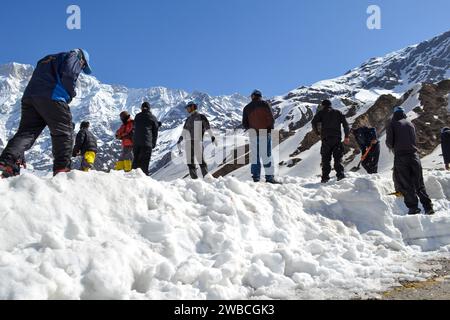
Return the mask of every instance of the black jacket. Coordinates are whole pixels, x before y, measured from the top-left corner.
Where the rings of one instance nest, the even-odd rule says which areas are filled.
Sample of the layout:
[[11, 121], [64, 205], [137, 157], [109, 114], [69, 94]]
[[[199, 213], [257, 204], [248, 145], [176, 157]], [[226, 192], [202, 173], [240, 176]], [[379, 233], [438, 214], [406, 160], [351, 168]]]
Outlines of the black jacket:
[[[319, 135], [321, 136], [322, 140], [327, 138], [334, 137], [342, 138], [341, 125], [344, 129], [345, 137], [348, 139], [350, 131], [349, 125], [344, 115], [341, 111], [331, 108], [324, 108], [318, 112], [315, 116], [312, 121], [313, 130]], [[319, 132], [318, 127], [319, 122], [321, 125], [321, 132]]]
[[445, 128], [442, 133], [441, 136], [441, 143], [444, 160], [445, 165], [450, 163], [450, 128]]
[[78, 134], [77, 133], [76, 142], [73, 151], [74, 156], [78, 155], [79, 151], [82, 154], [87, 153], [85, 152], [91, 151], [97, 153], [97, 139], [92, 132], [85, 128], [81, 129]]
[[272, 109], [269, 103], [263, 100], [254, 100], [244, 108], [242, 122], [243, 128], [247, 130], [250, 129], [262, 130], [265, 129], [269, 130], [274, 129], [275, 121]]
[[386, 129], [386, 144], [389, 149], [393, 149], [395, 154], [400, 156], [402, 155], [413, 154], [418, 151], [416, 143], [416, 131], [414, 126], [410, 120], [408, 120], [406, 114], [401, 112], [395, 113], [391, 122]]
[[149, 111], [143, 111], [136, 115], [134, 122], [134, 133], [133, 140], [134, 146], [143, 147], [149, 147], [153, 149], [156, 147], [157, 139], [158, 137], [159, 123], [155, 116]]

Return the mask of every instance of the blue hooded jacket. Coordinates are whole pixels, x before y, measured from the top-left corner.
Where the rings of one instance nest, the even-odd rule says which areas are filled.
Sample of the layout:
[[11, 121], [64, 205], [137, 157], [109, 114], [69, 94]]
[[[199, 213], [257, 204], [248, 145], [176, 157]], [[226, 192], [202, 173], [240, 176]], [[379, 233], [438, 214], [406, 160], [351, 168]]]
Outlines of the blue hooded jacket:
[[77, 80], [82, 70], [81, 62], [79, 58], [79, 52], [74, 50], [74, 51], [49, 55], [39, 61], [34, 71], [31, 79], [24, 93], [23, 98], [34, 97], [44, 97], [56, 101], [60, 101], [70, 103], [76, 95], [75, 89]]

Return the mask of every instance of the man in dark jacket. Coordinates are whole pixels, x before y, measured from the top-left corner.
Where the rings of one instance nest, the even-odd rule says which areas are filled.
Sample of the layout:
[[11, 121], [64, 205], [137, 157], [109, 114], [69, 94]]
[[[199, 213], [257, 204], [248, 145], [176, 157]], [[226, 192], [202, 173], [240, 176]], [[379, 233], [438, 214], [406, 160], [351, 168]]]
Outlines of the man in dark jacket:
[[68, 172], [71, 168], [71, 158], [73, 142], [72, 129], [72, 117], [69, 105], [76, 94], [75, 90], [77, 79], [82, 71], [87, 74], [91, 73], [88, 53], [81, 49], [76, 49], [69, 52], [49, 55], [39, 61], [35, 69], [22, 98], [22, 114], [20, 123], [17, 133], [9, 142], [0, 157], [0, 171], [3, 177], [13, 177], [17, 160], [23, 152], [29, 150], [46, 126], [49, 127], [52, 139], [52, 148], [54, 159], [53, 171], [55, 175], [61, 172]]
[[255, 90], [251, 96], [252, 101], [244, 109], [242, 123], [244, 129], [249, 131], [250, 142], [251, 170], [252, 177], [254, 182], [259, 182], [261, 178], [262, 163], [265, 169], [266, 182], [273, 184], [280, 184], [275, 178], [275, 169], [272, 154], [272, 130], [274, 129], [275, 121], [272, 109], [269, 103], [262, 99], [263, 96], [261, 91]]
[[441, 134], [441, 144], [444, 160], [445, 168], [446, 170], [450, 170], [450, 128], [447, 127], [442, 129]]
[[92, 169], [94, 165], [97, 151], [97, 139], [94, 135], [89, 129], [90, 123], [86, 121], [81, 123], [79, 133], [77, 134], [76, 141], [73, 151], [72, 156], [75, 157], [82, 155], [82, 160], [80, 170], [86, 172]]
[[198, 162], [203, 176], [204, 178], [208, 173], [208, 168], [204, 158], [204, 149], [203, 144], [205, 132], [210, 135], [212, 143], [216, 143], [216, 139], [212, 132], [209, 121], [206, 116], [198, 112], [198, 105], [194, 102], [189, 102], [186, 106], [186, 110], [189, 115], [184, 125], [183, 132], [178, 141], [179, 148], [182, 141], [185, 141], [185, 147], [186, 159], [189, 171], [189, 174], [192, 179], [198, 179], [196, 164], [196, 160]]
[[[330, 179], [332, 156], [334, 159], [334, 168], [337, 174], [338, 181], [345, 178], [344, 168], [342, 164], [342, 161], [344, 153], [344, 147], [342, 141], [342, 135], [341, 128], [343, 127], [345, 135], [344, 143], [349, 145], [349, 139], [350, 129], [347, 121], [344, 115], [341, 111], [332, 108], [332, 103], [328, 100], [324, 100], [321, 105], [322, 109], [318, 111], [312, 121], [313, 130], [321, 137], [322, 143], [321, 151], [322, 159], [322, 183], [327, 183]], [[317, 125], [321, 122], [321, 130], [320, 132]]]
[[378, 171], [378, 165], [380, 153], [380, 144], [377, 137], [377, 133], [375, 128], [369, 128], [364, 126], [364, 127], [359, 128], [352, 130], [356, 140], [361, 150], [362, 155], [361, 164], [369, 174], [376, 174]]
[[156, 146], [158, 135], [159, 123], [155, 116], [150, 112], [150, 105], [148, 102], [144, 102], [141, 107], [142, 112], [136, 115], [134, 122], [133, 152], [134, 154], [133, 169], [137, 169], [139, 168], [147, 175], [149, 175], [149, 167], [152, 151]]
[[393, 150], [395, 155], [394, 166], [394, 170], [399, 191], [403, 194], [406, 206], [409, 208], [409, 215], [421, 214], [421, 210], [418, 207], [418, 196], [424, 208], [426, 214], [430, 215], [434, 213], [432, 202], [427, 194], [424, 183], [421, 162], [417, 151], [416, 140], [416, 133], [414, 125], [408, 120], [403, 108], [397, 106], [394, 110], [394, 115], [391, 123], [387, 126], [386, 130], [387, 134], [386, 139], [386, 143], [389, 149]]

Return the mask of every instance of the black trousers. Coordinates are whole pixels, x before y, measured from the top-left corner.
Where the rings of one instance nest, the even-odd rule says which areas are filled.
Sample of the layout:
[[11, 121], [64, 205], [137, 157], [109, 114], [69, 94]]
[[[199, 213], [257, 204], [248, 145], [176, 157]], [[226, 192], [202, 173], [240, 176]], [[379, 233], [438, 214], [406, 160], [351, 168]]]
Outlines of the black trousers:
[[396, 180], [399, 190], [404, 196], [406, 206], [410, 209], [416, 209], [418, 206], [418, 197], [425, 210], [432, 209], [432, 202], [426, 191], [423, 178], [422, 166], [418, 154], [408, 154], [406, 155], [396, 155], [394, 162], [394, 169]]
[[322, 158], [322, 179], [329, 179], [331, 171], [331, 161], [334, 157], [334, 169], [336, 172], [338, 178], [342, 178], [345, 176], [344, 169], [342, 162], [344, 151], [343, 144], [340, 137], [329, 137], [322, 140], [321, 154]]
[[20, 125], [16, 134], [8, 143], [1, 156], [0, 160], [10, 164], [15, 163], [23, 153], [31, 148], [46, 126], [48, 126], [51, 134], [52, 144], [52, 151], [54, 159], [54, 164], [53, 168], [54, 172], [65, 169], [71, 169], [71, 159], [73, 144], [73, 134], [72, 115], [68, 104], [63, 102], [56, 101], [46, 98], [35, 97], [31, 98], [26, 98], [22, 100], [22, 108]]
[[152, 149], [151, 147], [143, 146], [134, 146], [133, 149], [134, 156], [133, 161], [133, 169], [140, 169], [147, 175], [149, 175], [149, 166], [151, 158], [152, 153]]
[[[372, 149], [369, 153], [367, 157], [362, 163], [362, 165], [367, 172], [367, 173], [372, 174], [376, 174], [378, 171], [378, 166], [380, 154], [380, 144], [378, 143], [372, 147]], [[363, 154], [367, 151], [365, 150], [364, 149]]]

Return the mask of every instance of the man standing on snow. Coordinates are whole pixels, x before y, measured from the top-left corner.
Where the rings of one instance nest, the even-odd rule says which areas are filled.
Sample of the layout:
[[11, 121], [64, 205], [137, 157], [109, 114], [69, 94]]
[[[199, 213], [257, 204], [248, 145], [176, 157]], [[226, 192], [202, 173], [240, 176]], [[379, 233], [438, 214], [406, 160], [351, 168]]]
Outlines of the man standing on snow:
[[185, 123], [182, 134], [177, 143], [180, 149], [180, 145], [183, 140], [185, 141], [185, 145], [186, 159], [191, 179], [198, 179], [196, 164], [195, 165], [196, 159], [199, 164], [203, 177], [205, 177], [208, 173], [208, 168], [204, 158], [204, 151], [203, 142], [205, 133], [208, 132], [211, 137], [212, 144], [216, 142], [216, 139], [212, 132], [209, 121], [206, 116], [198, 112], [198, 105], [194, 102], [189, 102], [186, 106], [186, 110], [189, 115]]
[[157, 118], [150, 112], [150, 105], [148, 102], [144, 102], [141, 107], [142, 112], [136, 115], [134, 122], [135, 129], [134, 130], [133, 144], [134, 144], [133, 148], [134, 152], [133, 169], [137, 169], [139, 168], [147, 175], [149, 175], [149, 165], [152, 151], [156, 146], [158, 135], [159, 124]]
[[421, 210], [418, 207], [418, 196], [424, 208], [426, 214], [430, 215], [434, 214], [433, 205], [426, 191], [423, 178], [422, 165], [417, 151], [416, 140], [416, 133], [414, 125], [408, 119], [402, 107], [396, 107], [394, 110], [394, 115], [390, 124], [386, 129], [387, 134], [386, 143], [389, 149], [394, 150], [395, 157], [394, 164], [394, 169], [399, 190], [403, 194], [406, 206], [409, 208], [409, 215], [421, 214]]
[[446, 170], [450, 170], [450, 128], [447, 127], [442, 129], [441, 134], [441, 145], [444, 159], [445, 167]]
[[362, 159], [361, 163], [363, 167], [364, 167], [368, 174], [376, 174], [378, 171], [378, 165], [380, 153], [380, 144], [377, 138], [377, 133], [375, 128], [362, 127], [352, 130], [352, 131], [361, 150], [362, 154]]
[[[337, 174], [337, 180], [339, 181], [345, 178], [344, 168], [342, 164], [342, 161], [344, 153], [344, 147], [342, 141], [342, 136], [341, 127], [343, 127], [345, 135], [344, 143], [349, 145], [349, 139], [350, 129], [347, 121], [344, 115], [341, 111], [332, 108], [332, 104], [330, 100], [324, 100], [321, 105], [322, 109], [318, 111], [312, 121], [313, 130], [321, 137], [322, 143], [321, 151], [322, 159], [322, 183], [327, 183], [330, 179], [332, 156], [334, 159], [334, 168]], [[317, 125], [321, 122], [321, 130], [320, 132]]]
[[90, 171], [92, 169], [95, 162], [97, 150], [97, 139], [94, 135], [89, 129], [91, 123], [85, 121], [80, 124], [80, 130], [77, 135], [75, 144], [72, 155], [73, 157], [82, 156], [82, 160], [80, 170], [86, 172]]
[[126, 110], [120, 113], [120, 118], [122, 122], [122, 125], [116, 133], [116, 138], [122, 141], [122, 151], [118, 161], [115, 166], [115, 170], [119, 171], [124, 170], [125, 172], [129, 172], [132, 170], [133, 152], [133, 140], [134, 122], [130, 115]]
[[265, 174], [266, 182], [272, 184], [281, 184], [275, 178], [275, 169], [272, 154], [272, 130], [274, 129], [275, 121], [272, 109], [269, 103], [262, 99], [263, 96], [261, 91], [255, 90], [251, 95], [252, 102], [244, 108], [242, 123], [244, 129], [249, 130], [250, 143], [251, 171], [252, 177], [254, 182], [259, 182], [261, 178], [261, 172], [262, 168], [261, 161], [265, 169]]
[[39, 61], [22, 98], [22, 112], [20, 124], [17, 133], [9, 142], [0, 157], [0, 172], [3, 178], [14, 176], [17, 171], [17, 161], [24, 152], [30, 149], [47, 125], [50, 130], [52, 141], [52, 151], [54, 158], [53, 171], [55, 175], [61, 172], [68, 172], [71, 168], [71, 159], [73, 142], [72, 129], [72, 116], [69, 105], [76, 95], [75, 89], [77, 80], [82, 71], [86, 74], [92, 73], [89, 63], [89, 55], [84, 49], [76, 49], [69, 52], [49, 55]]

